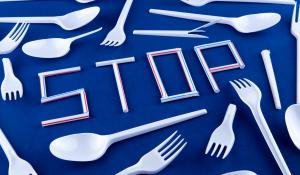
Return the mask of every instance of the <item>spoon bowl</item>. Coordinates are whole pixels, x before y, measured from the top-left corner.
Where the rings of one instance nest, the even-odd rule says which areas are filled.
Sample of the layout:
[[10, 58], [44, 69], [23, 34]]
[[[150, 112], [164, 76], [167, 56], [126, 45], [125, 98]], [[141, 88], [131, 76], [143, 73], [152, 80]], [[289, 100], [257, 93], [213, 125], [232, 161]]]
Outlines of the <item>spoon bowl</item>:
[[242, 16], [233, 20], [232, 24], [235, 28], [238, 31], [242, 33], [251, 33], [261, 31], [269, 28], [275, 25], [281, 20], [281, 16], [279, 14], [275, 13], [261, 13], [257, 14], [253, 14]]
[[66, 38], [53, 38], [37, 40], [29, 42], [23, 45], [22, 49], [24, 53], [30, 56], [40, 58], [58, 58], [66, 55], [70, 51], [72, 42], [76, 40], [87, 36], [95, 33], [103, 29], [102, 28], [102, 27], [97, 29], [77, 36], [65, 39]]
[[95, 1], [96, 0], [76, 0], [77, 2], [82, 3], [87, 3]]
[[83, 133], [79, 134], [75, 134], [67, 136], [62, 137], [55, 140], [50, 144], [50, 150], [52, 154], [56, 156], [56, 157], [64, 160], [73, 161], [83, 162], [96, 160], [100, 158], [105, 153], [107, 149], [111, 144], [108, 138], [108, 137], [95, 134], [91, 133]]
[[68, 30], [73, 30], [81, 27], [87, 24], [91, 21], [99, 14], [100, 10], [100, 8], [95, 6], [96, 7], [92, 7], [76, 11], [69, 13], [63, 16], [58, 17], [57, 20], [58, 25], [60, 25], [63, 29]]
[[287, 108], [285, 115], [285, 119], [287, 127], [290, 137], [297, 148], [300, 150], [300, 134], [299, 136], [300, 130], [300, 116], [299, 118], [300, 110], [300, 104], [294, 104]]
[[61, 57], [66, 55], [70, 50], [71, 41], [61, 38], [53, 38], [49, 39], [44, 39], [32, 41], [25, 44], [24, 44], [22, 48], [23, 52], [30, 56], [34, 57], [45, 58], [51, 58], [55, 57], [56, 58]]

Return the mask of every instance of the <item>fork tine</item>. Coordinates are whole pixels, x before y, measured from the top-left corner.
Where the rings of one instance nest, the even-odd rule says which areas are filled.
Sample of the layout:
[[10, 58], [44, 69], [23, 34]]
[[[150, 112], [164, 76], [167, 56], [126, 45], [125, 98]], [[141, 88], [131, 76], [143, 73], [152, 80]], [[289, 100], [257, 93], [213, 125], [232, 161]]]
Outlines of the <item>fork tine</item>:
[[214, 148], [211, 154], [211, 156], [213, 156], [217, 150], [219, 146], [219, 144], [215, 143]]
[[216, 157], [219, 158], [219, 157], [223, 151], [225, 147], [226, 146], [222, 145], [221, 146], [218, 153]]
[[167, 146], [162, 150], [159, 152], [163, 155], [172, 145], [175, 145], [173, 144], [177, 142], [177, 140], [182, 136], [180, 135], [176, 137], [172, 142], [167, 145], [169, 146]]
[[206, 148], [205, 154], [209, 154], [208, 153], [211, 149], [213, 145], [213, 141], [210, 139], [208, 144]]
[[244, 79], [239, 79], [239, 81], [245, 86], [243, 87], [247, 87], [252, 86], [250, 85], [243, 80]]
[[11, 99], [12, 101], [12, 93], [7, 93], [10, 101]]
[[17, 91], [13, 91], [15, 92], [12, 92], [15, 100], [17, 100]]
[[169, 153], [167, 153], [163, 156], [161, 156], [165, 159], [168, 158], [172, 153], [173, 155], [173, 153], [184, 141], [184, 139], [181, 139], [180, 142], [175, 145], [172, 149], [167, 152]]
[[230, 81], [230, 83], [235, 90], [236, 91], [238, 92], [240, 89], [234, 82]]
[[167, 144], [165, 143], [167, 143], [176, 135], [178, 131], [176, 131], [165, 140], [155, 148], [154, 149], [158, 151], [159, 150]]
[[5, 93], [2, 89], [1, 92], [2, 98], [5, 102], [6, 100], [6, 91]]
[[169, 163], [172, 162], [181, 152], [185, 147], [186, 147], [187, 143], [186, 141], [175, 153], [174, 152], [172, 156], [171, 156], [166, 160], [168, 164]]
[[116, 43], [116, 41], [111, 41], [111, 43], [107, 45], [110, 46], [114, 46]]
[[224, 154], [222, 158], [223, 159], [225, 159], [228, 155], [230, 152], [232, 148], [232, 146], [230, 147], [227, 146], [225, 149], [226, 149]]
[[19, 22], [17, 23], [16, 23], [14, 27], [12, 29], [7, 35], [8, 39], [9, 38], [13, 35], [20, 24]]
[[251, 85], [251, 86], [256, 87], [256, 86], [253, 82], [248, 79], [244, 78], [245, 81]]
[[[298, 2], [294, 5], [294, 9], [292, 18], [292, 22], [298, 23], [299, 21], [299, 15], [300, 17], [299, 12], [300, 6]], [[298, 12], [298, 16], [296, 16], [297, 14]]]
[[113, 46], [119, 46], [124, 43], [122, 42], [118, 42]]
[[22, 31], [26, 24], [25, 23], [21, 23], [21, 24], [18, 28], [16, 32], [11, 36], [12, 40], [15, 40], [16, 36], [18, 36], [21, 31]]
[[241, 84], [243, 83], [241, 83], [237, 80], [234, 80], [234, 81], [240, 88], [241, 89], [245, 87]]
[[108, 41], [109, 43], [109, 41], [106, 37], [100, 45], [105, 45]]
[[23, 86], [21, 90], [20, 88], [18, 92], [19, 93], [19, 97], [22, 98], [23, 96]]
[[109, 40], [103, 45], [107, 46], [111, 44], [113, 42]]
[[29, 28], [30, 24], [29, 23], [25, 23], [25, 26], [22, 31], [21, 30], [18, 36], [16, 36], [15, 41], [22, 41], [22, 40], [25, 36]]

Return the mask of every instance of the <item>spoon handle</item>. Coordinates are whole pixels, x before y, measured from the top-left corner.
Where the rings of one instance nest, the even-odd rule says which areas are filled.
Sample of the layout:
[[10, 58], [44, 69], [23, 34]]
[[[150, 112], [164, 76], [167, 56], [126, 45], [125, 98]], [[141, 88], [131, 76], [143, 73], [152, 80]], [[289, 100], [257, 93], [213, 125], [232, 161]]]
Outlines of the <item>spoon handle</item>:
[[0, 22], [3, 23], [16, 23], [22, 21], [22, 22], [33, 23], [48, 23], [46, 24], [50, 23], [52, 24], [52, 23], [56, 24], [56, 20], [55, 19], [57, 18], [53, 17], [0, 17]]
[[67, 40], [74, 41], [81, 38], [91, 35], [97, 32], [102, 30], [102, 27], [99, 28], [94, 30], [80, 35], [70, 38]]
[[255, 3], [266, 3], [279, 4], [294, 5], [295, 3], [295, 1], [293, 0], [217, 0], [215, 1], [228, 2], [240, 2]]
[[172, 11], [166, 10], [154, 9], [150, 9], [149, 12], [153, 14], [157, 14], [167, 16], [180, 18], [194, 20], [198, 21], [213, 22], [217, 21], [216, 23], [226, 24], [230, 24], [230, 19], [232, 18], [216, 16], [206, 15], [190, 13], [182, 12]]
[[207, 114], [207, 110], [205, 109], [201, 109], [203, 110], [200, 110], [184, 114], [173, 117], [155, 122], [137, 127], [123, 131], [113, 134], [109, 135], [109, 136], [113, 143], [124, 140], [130, 138], [140, 135], [156, 130], [173, 125], [184, 121], [198, 117], [202, 115]]
[[13, 148], [4, 134], [1, 128], [0, 129], [0, 145], [2, 148], [9, 161], [10, 162], [13, 158], [14, 157], [18, 156], [17, 155]]

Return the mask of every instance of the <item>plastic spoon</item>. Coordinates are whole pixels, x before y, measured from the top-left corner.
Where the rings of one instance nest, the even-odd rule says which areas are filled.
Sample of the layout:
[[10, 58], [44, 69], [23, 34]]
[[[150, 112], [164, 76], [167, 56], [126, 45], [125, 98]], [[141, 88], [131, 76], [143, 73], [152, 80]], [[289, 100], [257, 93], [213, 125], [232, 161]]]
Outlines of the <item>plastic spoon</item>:
[[54, 38], [38, 40], [29, 42], [23, 45], [22, 49], [24, 53], [28, 55], [33, 57], [44, 58], [58, 58], [63, 56], [67, 54], [70, 50], [71, 44], [76, 40], [87, 36], [95, 33], [101, 30], [102, 30], [102, 26], [101, 28], [94, 30], [90, 32], [73, 37], [65, 39], [63, 38]]
[[150, 13], [168, 16], [187, 19], [200, 21], [211, 22], [217, 21], [215, 22], [217, 23], [230, 25], [238, 31], [242, 33], [249, 33], [261, 31], [269, 28], [275, 25], [280, 21], [281, 17], [279, 14], [275, 13], [267, 13], [251, 14], [239, 17], [228, 17], [214, 16], [198, 14], [189, 13], [173, 11], [154, 9], [150, 9]]
[[294, 104], [288, 107], [285, 114], [285, 120], [286, 124], [290, 137], [292, 140], [295, 146], [300, 150], [300, 24], [299, 15], [300, 17], [299, 8], [300, 8], [299, 3], [298, 4], [294, 6], [294, 10], [291, 25], [291, 32], [296, 39], [297, 41], [297, 54], [296, 67], [297, 65], [296, 74], [296, 104]]
[[63, 16], [45, 17], [0, 17], [0, 23], [16, 23], [20, 21], [30, 23], [45, 23], [56, 24], [60, 26], [62, 28], [66, 30], [73, 30], [81, 27], [87, 24], [93, 20], [99, 13], [100, 12], [100, 8], [96, 6], [95, 7], [91, 7], [69, 13]]
[[95, 1], [96, 0], [76, 0], [77, 2], [82, 3], [87, 3]]
[[62, 137], [55, 140], [50, 144], [50, 150], [52, 154], [58, 158], [65, 160], [72, 161], [77, 161], [81, 162], [92, 161], [96, 160], [103, 156], [108, 148], [114, 143], [137, 136], [169, 126], [191, 119], [198, 117], [207, 113], [208, 112], [204, 109], [184, 114], [155, 122], [137, 127], [120, 132], [114, 134], [106, 135], [100, 135], [92, 133], [87, 133], [75, 134]]
[[257, 174], [251, 171], [245, 170], [239, 170], [241, 171], [236, 171], [224, 174], [221, 175], [257, 175]]
[[266, 3], [281, 4], [294, 5], [295, 3], [295, 1], [293, 0], [180, 0], [183, 2], [187, 4], [192, 6], [199, 7], [207, 4], [213, 2], [240, 2], [257, 3]]

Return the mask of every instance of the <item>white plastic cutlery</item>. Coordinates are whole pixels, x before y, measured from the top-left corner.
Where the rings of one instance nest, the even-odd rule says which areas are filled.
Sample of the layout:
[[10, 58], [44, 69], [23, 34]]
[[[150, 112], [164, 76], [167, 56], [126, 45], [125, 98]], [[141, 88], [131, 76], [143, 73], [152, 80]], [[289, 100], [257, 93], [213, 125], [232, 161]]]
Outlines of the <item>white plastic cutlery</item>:
[[164, 141], [152, 150], [143, 156], [135, 165], [131, 166], [120, 172], [115, 175], [128, 175], [149, 174], [155, 174], [159, 172], [168, 166], [181, 152], [185, 147], [187, 143], [188, 142], [184, 142], [184, 138], [180, 139], [182, 135], [180, 135], [175, 138], [174, 138], [177, 133], [177, 131], [176, 131], [169, 137]]
[[31, 165], [26, 161], [22, 159], [18, 156], [1, 129], [0, 130], [0, 144], [9, 162], [9, 166], [8, 175], [37, 175], [37, 174]]
[[257, 175], [257, 174], [251, 171], [245, 170], [239, 170], [241, 171], [236, 171], [228, 173], [222, 174], [223, 175]]
[[[230, 104], [227, 109], [224, 119], [222, 123], [219, 127], [215, 129], [211, 136], [205, 152], [205, 154], [206, 154], [210, 153], [208, 152], [213, 149], [211, 156], [213, 156], [216, 152], [217, 154], [217, 158], [222, 154], [220, 153], [224, 152], [223, 159], [227, 157], [231, 150], [233, 146], [235, 141], [235, 137], [232, 126], [236, 111], [236, 106], [232, 104]], [[219, 152], [218, 150], [219, 147]]]
[[1, 40], [0, 43], [0, 54], [8, 54], [15, 50], [19, 45], [25, 36], [27, 32], [30, 25], [31, 24], [25, 23], [17, 23], [13, 28], [6, 36], [6, 37]]
[[143, 35], [156, 36], [160, 36], [177, 37], [194, 38], [209, 38], [206, 36], [198, 34], [201, 33], [205, 32], [204, 30], [200, 30], [215, 24], [217, 22], [211, 22], [206, 24], [191, 30], [134, 30], [133, 33], [135, 35]]
[[275, 13], [265, 13], [251, 14], [239, 17], [229, 17], [215, 16], [198, 14], [181, 12], [165, 10], [154, 9], [150, 9], [150, 13], [180, 18], [199, 21], [212, 22], [229, 25], [236, 29], [238, 31], [242, 33], [251, 33], [261, 31], [269, 28], [275, 25], [280, 21], [281, 17], [279, 14]]
[[283, 175], [291, 175], [291, 173], [281, 153], [268, 125], [262, 112], [260, 104], [262, 96], [260, 89], [252, 82], [250, 80], [246, 79], [240, 79], [238, 80], [230, 81], [231, 84], [239, 96], [242, 101], [250, 108], [252, 113], [259, 128], [263, 136], [279, 167]]
[[65, 39], [63, 38], [57, 38], [43, 39], [29, 42], [23, 45], [22, 49], [24, 53], [30, 56], [40, 58], [58, 58], [66, 55], [70, 50], [71, 44], [76, 40], [87, 36], [95, 33], [103, 29], [102, 28], [102, 27], [97, 29], [90, 32], [73, 37]]
[[95, 1], [96, 0], [76, 0], [77, 2], [82, 3], [87, 3]]
[[295, 1], [293, 0], [180, 0], [183, 2], [187, 4], [192, 6], [199, 7], [207, 4], [213, 2], [239, 2], [256, 3], [264, 3], [281, 4], [294, 5], [295, 3]]
[[295, 4], [291, 25], [291, 32], [296, 39], [297, 41], [297, 61], [296, 82], [296, 104], [294, 104], [288, 107], [285, 114], [285, 119], [288, 131], [291, 138], [295, 146], [300, 150], [300, 122], [300, 26], [299, 15], [300, 17], [299, 8], [299, 4], [298, 2], [296, 6]]
[[11, 62], [10, 62], [9, 58], [4, 58], [2, 59], [4, 70], [4, 79], [2, 82], [1, 87], [1, 91], [2, 99], [5, 100], [6, 100], [7, 95], [9, 98], [9, 100], [12, 100], [12, 95], [16, 101], [18, 95], [16, 94], [19, 94], [19, 97], [22, 98], [23, 94], [23, 87], [21, 82], [14, 74], [14, 73]]
[[267, 75], [271, 89], [272, 94], [276, 109], [281, 109], [281, 103], [278, 89], [276, 80], [275, 75], [272, 64], [271, 60], [270, 51], [268, 50], [263, 50], [261, 53], [264, 64], [267, 74]]
[[122, 10], [118, 20], [115, 26], [108, 34], [104, 40], [101, 44], [101, 45], [110, 46], [118, 46], [122, 45], [125, 41], [126, 39], [126, 35], [124, 31], [124, 26], [129, 12], [133, 2], [133, 0], [126, 0], [125, 4]]
[[110, 146], [115, 143], [124, 140], [137, 136], [169, 126], [188, 120], [207, 114], [207, 111], [204, 109], [184, 114], [173, 117], [155, 122], [130, 129], [113, 134], [107, 135], [100, 135], [92, 133], [87, 133], [75, 134], [62, 137], [55, 140], [50, 144], [50, 150], [52, 154], [58, 158], [69, 161], [76, 161], [80, 162], [93, 161], [98, 159], [102, 157]]
[[100, 8], [96, 6], [94, 7], [86, 8], [81, 10], [75, 11], [62, 16], [46, 17], [0, 17], [0, 23], [16, 23], [20, 21], [26, 22], [29, 23], [38, 23], [55, 24], [66, 30], [74, 30], [79, 28], [87, 24], [93, 20], [99, 13], [100, 12]]
[[196, 33], [204, 32], [203, 30], [199, 30], [195, 31], [195, 33], [191, 33], [191, 31], [186, 30], [134, 30], [133, 33], [135, 35], [141, 35], [156, 36], [160, 36], [175, 37], [192, 38], [207, 38], [209, 37], [202, 35]]

